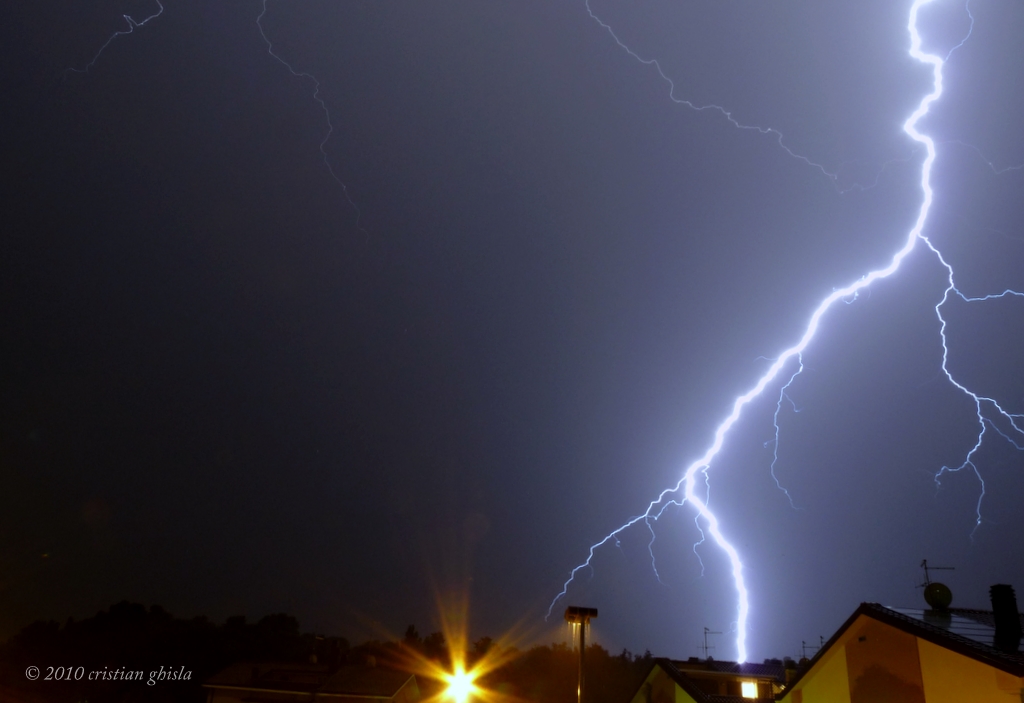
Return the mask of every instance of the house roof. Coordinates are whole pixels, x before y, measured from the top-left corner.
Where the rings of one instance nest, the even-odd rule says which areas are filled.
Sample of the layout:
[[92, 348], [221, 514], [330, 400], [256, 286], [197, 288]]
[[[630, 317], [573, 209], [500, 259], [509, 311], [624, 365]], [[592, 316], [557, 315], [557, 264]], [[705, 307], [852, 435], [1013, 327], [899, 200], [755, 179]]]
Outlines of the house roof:
[[392, 698], [413, 678], [412, 674], [384, 668], [347, 666], [333, 671], [325, 666], [305, 664], [243, 662], [231, 666], [209, 678], [203, 686], [213, 688], [225, 688], [283, 692], [319, 693], [323, 694], [386, 699]]
[[687, 660], [668, 660], [670, 664], [683, 673], [694, 672], [702, 672], [706, 674], [719, 674], [737, 677], [760, 679], [773, 679], [780, 684], [785, 678], [784, 663], [780, 660], [767, 660], [763, 663], [746, 662], [742, 663], [710, 659], [700, 659], [693, 657]]
[[[887, 607], [888, 609], [969, 639], [986, 646], [993, 647], [995, 639], [995, 621], [993, 612], [973, 609], [949, 608], [944, 611]], [[1024, 654], [1024, 639], [1018, 649], [1018, 654]], [[1019, 615], [1022, 628], [1024, 630], [1024, 615]]]
[[[995, 629], [992, 611], [950, 608], [944, 611], [887, 607], [876, 603], [862, 603], [858, 608], [820, 649], [810, 661], [802, 665], [796, 678], [786, 688], [790, 691], [861, 616], [869, 617], [927, 641], [988, 665], [1017, 677], [1024, 677], [1024, 651], [1020, 650], [1016, 653], [1003, 652], [992, 645]], [[1024, 616], [1020, 617], [1024, 629]]]
[[[948, 609], [944, 611], [895, 608], [870, 603], [861, 605], [872, 610], [874, 617], [933, 643], [982, 662], [1016, 676], [1024, 676], [1024, 653], [1020, 648], [1013, 654], [994, 647], [995, 626], [992, 612], [966, 609]], [[1020, 620], [1024, 629], [1024, 618]]]
[[[785, 670], [783, 662], [779, 660], [773, 661], [769, 660], [762, 663], [747, 662], [741, 663], [709, 659], [705, 660], [697, 660], [696, 664], [702, 666], [701, 670], [732, 674], [738, 676], [763, 679], [770, 678], [780, 682], [784, 681], [785, 675]], [[689, 670], [695, 670], [694, 661], [689, 661], [672, 662], [676, 667], [684, 671]]]
[[[748, 663], [740, 664], [733, 662], [712, 660], [682, 661], [675, 661], [664, 658], [656, 658], [651, 667], [660, 666], [674, 682], [696, 701], [703, 703], [754, 703], [772, 701], [772, 698], [751, 699], [734, 696], [709, 694], [700, 689], [688, 674], [698, 673], [759, 679], [776, 677], [772, 674], [763, 674], [754, 672], [769, 671], [775, 672], [774, 664], [756, 664]], [[780, 664], [779, 668], [784, 678], [784, 670]]]
[[209, 678], [204, 685], [212, 687], [302, 692], [314, 692], [326, 681], [330, 674], [328, 667], [306, 664], [259, 662], [241, 662], [230, 666]]
[[393, 697], [412, 678], [411, 674], [390, 669], [378, 667], [371, 668], [348, 666], [340, 669], [331, 676], [319, 690], [324, 693], [344, 694], [354, 696]]

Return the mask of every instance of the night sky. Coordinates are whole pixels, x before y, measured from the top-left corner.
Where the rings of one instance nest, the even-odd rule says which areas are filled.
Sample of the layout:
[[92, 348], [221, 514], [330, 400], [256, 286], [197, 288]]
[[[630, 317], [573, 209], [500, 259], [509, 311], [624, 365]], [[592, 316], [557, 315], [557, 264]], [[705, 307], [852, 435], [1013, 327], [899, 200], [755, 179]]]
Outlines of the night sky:
[[[592, 635], [604, 646], [676, 657], [696, 656], [704, 626], [717, 630], [715, 658], [734, 658], [735, 595], [723, 553], [700, 538], [691, 507], [670, 507], [655, 525], [656, 578], [643, 524], [601, 548], [545, 623], [545, 610], [591, 545], [638, 513], [705, 451], [732, 404], [799, 336], [820, 299], [890, 261], [918, 215], [923, 151], [901, 128], [930, 86], [930, 70], [909, 56], [908, 1], [723, 0], [619, 2], [585, 1], [272, 1], [247, 0], [165, 1], [163, 14], [115, 40], [84, 70], [108, 38], [160, 9], [148, 0], [6, 2], [0, 10], [3, 224], [0, 239], [0, 638], [39, 618], [86, 617], [122, 599], [160, 604], [178, 616], [293, 613], [306, 629], [354, 639], [437, 628], [436, 594], [469, 593], [473, 635], [497, 636], [519, 624], [542, 643], [563, 638], [565, 604], [599, 607]], [[947, 271], [920, 245], [896, 274], [829, 312], [780, 408], [778, 447], [773, 424], [781, 381], [748, 408], [710, 469], [711, 505], [745, 561], [751, 595], [750, 658], [799, 656], [801, 642], [829, 636], [861, 601], [921, 607], [921, 559], [942, 566], [956, 606], [986, 608], [989, 584], [1024, 584], [1024, 454], [996, 433], [1013, 431], [1006, 420], [989, 425], [974, 462], [987, 490], [975, 525], [981, 483], [969, 469], [934, 481], [936, 471], [963, 463], [980, 432], [973, 401], [944, 378], [939, 318]], [[956, 271], [956, 284], [969, 297], [1024, 289], [1024, 3], [936, 0], [920, 12], [924, 49], [948, 57], [944, 95], [918, 127], [937, 141], [933, 206], [924, 232]], [[962, 384], [1024, 414], [1024, 299], [946, 303], [948, 368]]]

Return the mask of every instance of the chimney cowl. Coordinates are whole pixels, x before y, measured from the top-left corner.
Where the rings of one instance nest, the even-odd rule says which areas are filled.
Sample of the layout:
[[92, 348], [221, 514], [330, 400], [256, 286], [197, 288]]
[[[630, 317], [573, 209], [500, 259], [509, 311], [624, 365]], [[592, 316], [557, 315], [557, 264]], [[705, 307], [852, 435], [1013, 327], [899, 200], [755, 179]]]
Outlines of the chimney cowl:
[[1013, 587], [1007, 584], [997, 584], [990, 587], [990, 597], [992, 606], [995, 631], [993, 646], [1000, 651], [1013, 654], [1018, 652], [1022, 636], [1022, 631], [1019, 612]]

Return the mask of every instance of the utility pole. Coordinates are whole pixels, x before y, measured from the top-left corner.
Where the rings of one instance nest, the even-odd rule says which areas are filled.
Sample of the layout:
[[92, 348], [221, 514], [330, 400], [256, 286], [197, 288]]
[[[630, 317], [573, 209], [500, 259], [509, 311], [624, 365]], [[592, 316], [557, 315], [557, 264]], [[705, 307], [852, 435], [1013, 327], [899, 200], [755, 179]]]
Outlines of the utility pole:
[[579, 632], [579, 657], [578, 680], [578, 703], [584, 703], [584, 672], [585, 650], [585, 635], [590, 619], [598, 617], [598, 609], [575, 606], [568, 606], [564, 615], [566, 622], [578, 626]]

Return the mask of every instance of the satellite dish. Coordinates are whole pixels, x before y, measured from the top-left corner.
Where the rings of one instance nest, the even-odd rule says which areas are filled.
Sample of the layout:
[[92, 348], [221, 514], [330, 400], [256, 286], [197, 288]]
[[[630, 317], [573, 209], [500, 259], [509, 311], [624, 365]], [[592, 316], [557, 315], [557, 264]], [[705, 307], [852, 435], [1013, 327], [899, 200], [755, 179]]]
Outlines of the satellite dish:
[[926, 601], [931, 608], [935, 610], [944, 610], [948, 608], [952, 600], [952, 594], [949, 588], [944, 584], [937, 582], [931, 582], [926, 585], [924, 589], [924, 596]]

